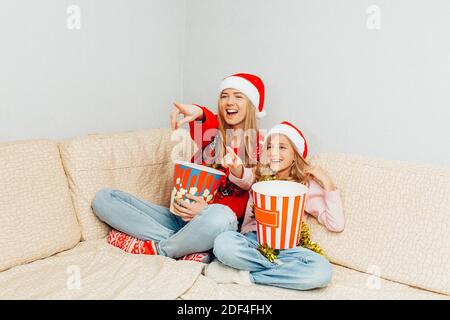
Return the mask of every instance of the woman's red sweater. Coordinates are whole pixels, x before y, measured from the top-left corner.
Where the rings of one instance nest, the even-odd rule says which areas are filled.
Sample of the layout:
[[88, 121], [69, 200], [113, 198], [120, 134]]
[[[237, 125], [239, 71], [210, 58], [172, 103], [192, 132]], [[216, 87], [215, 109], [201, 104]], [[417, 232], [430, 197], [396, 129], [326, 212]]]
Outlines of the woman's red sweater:
[[[215, 141], [214, 137], [218, 134], [218, 123], [217, 116], [207, 108], [202, 106], [198, 106], [203, 109], [203, 119], [190, 122], [189, 124], [191, 137], [199, 148], [198, 152], [202, 154], [196, 154], [191, 160], [192, 163], [199, 157], [206, 154], [211, 160], [214, 156], [214, 147]], [[220, 187], [213, 200], [213, 203], [226, 205], [234, 212], [238, 220], [242, 219], [244, 215], [249, 197], [248, 191], [240, 189], [228, 179], [229, 169], [221, 167], [216, 169], [225, 173], [226, 177]], [[195, 136], [194, 133], [194, 122], [201, 123], [201, 135]], [[259, 159], [259, 151], [260, 149], [259, 142], [256, 149], [256, 159]], [[207, 135], [213, 138], [204, 137], [206, 130], [210, 130], [211, 135]], [[199, 158], [202, 159], [201, 164], [207, 165], [203, 158]], [[240, 154], [238, 148], [235, 149], [236, 154]]]

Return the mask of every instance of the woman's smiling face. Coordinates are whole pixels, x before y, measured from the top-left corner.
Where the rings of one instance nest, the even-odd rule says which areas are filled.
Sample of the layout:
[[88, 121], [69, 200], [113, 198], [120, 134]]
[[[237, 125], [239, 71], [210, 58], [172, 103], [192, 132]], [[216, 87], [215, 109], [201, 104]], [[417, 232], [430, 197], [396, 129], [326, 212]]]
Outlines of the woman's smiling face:
[[270, 166], [272, 170], [277, 172], [281, 172], [289, 168], [292, 164], [295, 158], [295, 152], [289, 140], [285, 135], [281, 134], [272, 134], [269, 139], [267, 146], [267, 151], [268, 159]]
[[246, 115], [249, 102], [248, 98], [240, 90], [229, 88], [222, 91], [220, 95], [219, 104], [219, 109], [222, 116], [225, 121], [229, 125], [234, 127], [244, 122]]

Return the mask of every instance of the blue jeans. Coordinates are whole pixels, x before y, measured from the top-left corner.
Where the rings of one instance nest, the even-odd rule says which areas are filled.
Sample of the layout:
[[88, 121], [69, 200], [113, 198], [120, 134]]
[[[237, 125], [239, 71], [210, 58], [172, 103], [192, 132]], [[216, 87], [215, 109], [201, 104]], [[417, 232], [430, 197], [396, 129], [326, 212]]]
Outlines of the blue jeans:
[[259, 244], [257, 240], [256, 232], [249, 232], [244, 235], [233, 231], [227, 231], [219, 235], [214, 242], [214, 254], [219, 261], [231, 267], [242, 270], [246, 270], [250, 272], [250, 277], [252, 282], [258, 284], [275, 286], [285, 288], [300, 290], [306, 290], [324, 287], [331, 281], [332, 273], [332, 266], [324, 257], [306, 248], [298, 247], [291, 249], [280, 250], [277, 261], [272, 263], [257, 250]]
[[224, 231], [237, 231], [237, 220], [235, 215], [229, 207], [218, 204], [209, 205], [188, 223], [184, 221], [179, 217], [170, 212], [168, 208], [156, 205], [119, 190], [109, 189], [101, 189], [96, 194], [92, 203], [92, 207], [97, 217], [115, 229], [142, 240], [152, 240], [156, 242], [156, 246], [159, 254], [173, 258], [177, 258], [191, 253], [208, 251], [213, 248], [215, 238]]

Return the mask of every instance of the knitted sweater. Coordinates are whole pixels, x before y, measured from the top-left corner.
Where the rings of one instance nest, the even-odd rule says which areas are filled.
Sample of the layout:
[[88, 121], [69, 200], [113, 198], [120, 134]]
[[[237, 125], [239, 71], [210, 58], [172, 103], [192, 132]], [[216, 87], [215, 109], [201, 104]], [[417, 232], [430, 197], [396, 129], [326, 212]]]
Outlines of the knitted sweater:
[[[199, 148], [198, 152], [201, 152], [201, 154], [197, 154], [191, 159], [191, 163], [200, 158], [202, 154], [212, 160], [214, 156], [214, 139], [208, 140], [208, 137], [214, 137], [218, 132], [218, 123], [217, 116], [205, 107], [199, 106], [203, 111], [203, 119], [196, 122], [201, 123], [201, 130], [196, 135], [194, 131], [195, 130], [194, 121], [189, 123], [191, 137]], [[216, 169], [224, 172], [227, 178], [223, 180], [223, 182], [214, 198], [212, 203], [227, 205], [235, 214], [238, 220], [242, 219], [244, 215], [249, 197], [249, 193], [241, 188], [236, 184], [232, 183], [229, 179], [230, 170], [218, 166]], [[259, 160], [259, 143], [256, 149], [255, 147], [255, 157]], [[239, 154], [239, 149], [235, 147], [234, 151]], [[205, 161], [201, 161], [201, 164], [206, 165]], [[204, 136], [205, 132], [208, 135]]]

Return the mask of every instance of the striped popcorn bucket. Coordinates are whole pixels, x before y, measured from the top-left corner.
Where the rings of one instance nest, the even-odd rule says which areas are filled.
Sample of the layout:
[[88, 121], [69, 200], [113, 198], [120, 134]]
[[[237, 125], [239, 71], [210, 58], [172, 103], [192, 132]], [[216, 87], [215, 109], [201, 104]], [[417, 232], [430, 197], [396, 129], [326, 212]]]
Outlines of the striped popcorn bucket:
[[195, 196], [202, 196], [207, 203], [211, 203], [218, 189], [223, 178], [225, 178], [225, 173], [206, 166], [196, 164], [187, 162], [177, 161], [175, 165], [173, 181], [173, 186], [170, 203], [170, 211], [177, 215], [172, 204], [176, 198], [189, 203], [192, 201], [186, 198], [186, 194], [188, 193]]
[[301, 232], [301, 226], [308, 188], [303, 184], [287, 181], [266, 181], [255, 183], [252, 187], [252, 194], [254, 202], [254, 208], [255, 218], [257, 222], [257, 228], [258, 242], [262, 245], [266, 244], [273, 249], [284, 249], [293, 248], [297, 246]]

